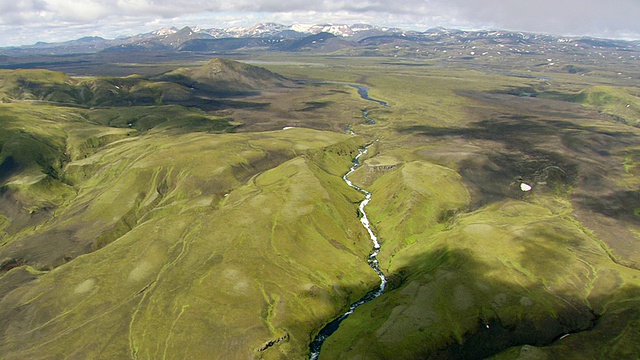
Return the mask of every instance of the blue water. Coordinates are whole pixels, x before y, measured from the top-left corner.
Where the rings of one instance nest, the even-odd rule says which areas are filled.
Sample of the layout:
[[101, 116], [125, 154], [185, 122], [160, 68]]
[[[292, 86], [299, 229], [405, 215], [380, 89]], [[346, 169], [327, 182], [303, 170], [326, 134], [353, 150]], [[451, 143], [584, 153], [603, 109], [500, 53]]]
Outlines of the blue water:
[[347, 84], [351, 87], [356, 88], [361, 98], [378, 103], [386, 107], [388, 107], [389, 106], [387, 102], [369, 97], [369, 88], [362, 85], [352, 84]]

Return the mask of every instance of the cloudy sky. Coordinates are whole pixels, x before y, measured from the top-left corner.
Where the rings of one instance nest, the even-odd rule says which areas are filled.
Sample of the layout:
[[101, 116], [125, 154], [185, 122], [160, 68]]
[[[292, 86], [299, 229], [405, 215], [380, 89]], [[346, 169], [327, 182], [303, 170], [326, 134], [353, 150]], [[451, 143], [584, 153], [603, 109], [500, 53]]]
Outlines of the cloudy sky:
[[142, 33], [169, 26], [196, 26], [204, 28], [239, 26], [251, 26], [259, 22], [296, 23], [367, 23], [375, 25], [400, 27], [405, 29], [422, 30], [437, 26], [465, 29], [499, 29], [538, 32], [562, 35], [586, 35], [615, 38], [640, 39], [640, 0], [357, 0], [67, 0], [0, 0], [0, 46], [32, 44], [38, 41], [52, 42], [74, 39], [85, 36], [101, 36], [107, 38]]

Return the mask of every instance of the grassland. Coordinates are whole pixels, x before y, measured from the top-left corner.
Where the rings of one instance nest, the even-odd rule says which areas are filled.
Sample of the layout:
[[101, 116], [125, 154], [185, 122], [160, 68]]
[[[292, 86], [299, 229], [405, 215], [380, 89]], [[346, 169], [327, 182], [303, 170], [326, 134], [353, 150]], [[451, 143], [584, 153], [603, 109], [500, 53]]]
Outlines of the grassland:
[[[390, 278], [391, 291], [358, 309], [325, 344], [321, 358], [474, 358], [490, 356], [512, 346], [499, 358], [517, 358], [530, 352], [541, 358], [626, 358], [640, 351], [635, 344], [638, 296], [638, 219], [634, 212], [638, 185], [632, 160], [638, 132], [633, 121], [633, 109], [639, 104], [633, 88], [591, 84], [608, 80], [560, 75], [561, 80], [551, 81], [544, 72], [523, 77], [497, 75], [493, 73], [449, 67], [415, 69], [376, 62], [360, 63], [357, 71], [337, 60], [329, 71], [319, 65], [292, 75], [327, 73], [336, 81], [362, 81], [372, 88], [372, 97], [388, 101], [390, 109], [369, 104], [370, 115], [379, 123], [375, 127], [358, 125], [355, 132], [379, 139], [369, 163], [394, 164], [378, 171], [376, 165], [364, 167], [351, 177], [374, 193], [368, 213], [382, 240], [381, 264]], [[522, 192], [518, 186], [523, 182], [534, 186], [531, 193]], [[566, 333], [574, 334], [558, 341]]]
[[[636, 87], [615, 85], [609, 74], [592, 67], [588, 77], [541, 67], [523, 77], [496, 73], [497, 64], [466, 66], [462, 61], [427, 60], [415, 67], [393, 57], [299, 56], [283, 60], [280, 55], [266, 54], [256, 58], [263, 67], [292, 79], [358, 83], [371, 87], [370, 97], [387, 101], [390, 107], [360, 99], [355, 89], [336, 83], [299, 84], [244, 66], [224, 68], [235, 76], [212, 80], [222, 62], [204, 64], [204, 68], [125, 77], [71, 77], [53, 71], [3, 72], [0, 145], [0, 235], [0, 357], [4, 359], [62, 357], [101, 358], [306, 358], [312, 335], [377, 284], [378, 278], [365, 262], [372, 245], [357, 218], [358, 193], [340, 179], [360, 145], [375, 143], [351, 179], [374, 194], [367, 211], [383, 247], [378, 259], [390, 282], [385, 294], [357, 310], [324, 345], [321, 358], [386, 359], [491, 357], [509, 359], [532, 354], [541, 358], [628, 358], [637, 353], [640, 257], [638, 203], [638, 132], [633, 113], [640, 105]], [[245, 85], [229, 89], [221, 84], [230, 78]], [[362, 110], [377, 121], [377, 125], [365, 125]], [[531, 184], [532, 192], [522, 192], [520, 183]], [[359, 135], [346, 134], [346, 126]]]

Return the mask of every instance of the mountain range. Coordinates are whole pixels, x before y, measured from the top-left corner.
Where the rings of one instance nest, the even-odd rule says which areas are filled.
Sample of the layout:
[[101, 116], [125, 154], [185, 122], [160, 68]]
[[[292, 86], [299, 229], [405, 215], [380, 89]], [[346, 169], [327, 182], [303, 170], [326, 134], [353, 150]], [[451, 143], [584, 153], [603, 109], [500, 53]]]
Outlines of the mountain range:
[[520, 45], [531, 46], [543, 44], [556, 44], [560, 46], [572, 46], [584, 49], [593, 48], [612, 48], [637, 51], [640, 46], [640, 41], [630, 41], [592, 38], [588, 37], [561, 37], [549, 35], [507, 31], [487, 30], [468, 31], [440, 28], [434, 28], [424, 31], [410, 31], [401, 29], [362, 24], [348, 25], [343, 24], [285, 25], [273, 23], [260, 23], [248, 28], [235, 27], [229, 28], [200, 28], [184, 27], [180, 29], [173, 27], [160, 29], [146, 33], [109, 39], [98, 37], [83, 37], [76, 40], [56, 43], [39, 42], [35, 44], [17, 47], [0, 48], [0, 56], [23, 56], [28, 54], [59, 55], [86, 53], [136, 51], [168, 51], [189, 52], [234, 51], [242, 49], [277, 51], [293, 51], [316, 50], [328, 52], [386, 44], [399, 44], [411, 42], [427, 47], [445, 45], [474, 43], [478, 41], [500, 45]]

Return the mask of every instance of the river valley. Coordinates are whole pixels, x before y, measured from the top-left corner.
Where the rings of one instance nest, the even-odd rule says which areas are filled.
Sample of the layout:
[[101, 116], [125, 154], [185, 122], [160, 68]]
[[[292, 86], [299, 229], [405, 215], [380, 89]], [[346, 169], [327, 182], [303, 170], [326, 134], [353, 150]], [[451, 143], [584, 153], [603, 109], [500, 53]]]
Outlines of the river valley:
[[[360, 158], [367, 153], [368, 149], [374, 143], [371, 143], [363, 148], [359, 149], [359, 153], [353, 160], [353, 164], [348, 171], [342, 178], [347, 185], [363, 194], [366, 197], [360, 202], [359, 207], [360, 222], [367, 231], [373, 244], [373, 247], [368, 259], [368, 262], [371, 267], [378, 275], [380, 279], [380, 283], [379, 287], [367, 293], [364, 297], [352, 304], [344, 314], [329, 323], [322, 328], [310, 344], [310, 359], [314, 360], [318, 359], [324, 341], [336, 331], [342, 322], [354, 312], [356, 308], [382, 295], [387, 284], [387, 279], [384, 273], [380, 269], [377, 257], [380, 251], [381, 247], [377, 237], [372, 228], [366, 213], [365, 208], [370, 201], [372, 196], [371, 192], [356, 185], [348, 177], [360, 166]], [[349, 84], [349, 86], [356, 88], [361, 98], [367, 100], [379, 103], [384, 106], [388, 106], [386, 102], [373, 99], [368, 96], [368, 88], [358, 85]], [[375, 120], [368, 116], [368, 110], [363, 110], [363, 116], [366, 120], [366, 124], [376, 124]]]

